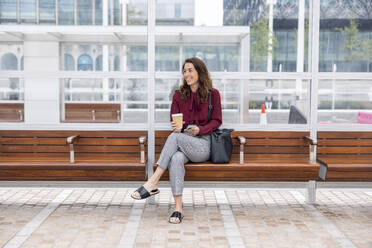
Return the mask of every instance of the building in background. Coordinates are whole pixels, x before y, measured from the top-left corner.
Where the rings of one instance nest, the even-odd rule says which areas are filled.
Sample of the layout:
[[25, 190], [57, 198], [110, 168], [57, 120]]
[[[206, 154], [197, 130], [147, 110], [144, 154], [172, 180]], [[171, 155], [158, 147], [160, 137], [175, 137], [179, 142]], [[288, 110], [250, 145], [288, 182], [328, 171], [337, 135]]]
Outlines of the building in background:
[[[6, 124], [18, 122], [27, 125], [40, 124], [62, 126], [68, 123], [98, 123], [143, 124], [147, 122], [148, 104], [148, 94], [155, 94], [155, 122], [160, 125], [168, 122], [172, 92], [180, 85], [180, 69], [185, 58], [195, 56], [204, 60], [212, 73], [214, 84], [222, 93], [224, 117], [225, 124], [258, 124], [261, 104], [266, 104], [269, 124], [287, 124], [290, 106], [295, 104], [310, 120], [311, 84], [314, 75], [311, 69], [312, 37], [312, 21], [311, 1], [305, 0], [156, 0], [155, 69], [158, 73], [155, 78], [156, 92], [148, 92], [148, 50], [147, 29], [148, 17], [146, 0], [0, 0], [0, 121]], [[317, 65], [319, 72], [352, 72], [360, 79], [360, 73], [372, 73], [372, 20], [369, 0], [320, 0], [319, 61]], [[319, 79], [319, 86], [317, 90], [318, 107], [317, 120], [323, 123], [357, 123], [357, 113], [372, 110], [372, 81], [367, 79], [344, 80], [336, 77], [332, 79], [316, 74]], [[254, 78], [248, 72], [264, 73]]]

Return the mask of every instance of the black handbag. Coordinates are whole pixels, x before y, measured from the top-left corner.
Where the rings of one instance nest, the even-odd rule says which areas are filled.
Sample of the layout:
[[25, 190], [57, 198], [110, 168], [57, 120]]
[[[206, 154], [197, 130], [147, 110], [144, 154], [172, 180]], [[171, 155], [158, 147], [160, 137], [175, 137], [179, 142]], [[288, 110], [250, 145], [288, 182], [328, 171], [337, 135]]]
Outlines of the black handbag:
[[[231, 133], [234, 129], [218, 129], [214, 131], [213, 131], [211, 135], [210, 161], [213, 163], [229, 163], [232, 153], [232, 146], [233, 148], [232, 142]], [[210, 92], [209, 95], [208, 123], [209, 122], [211, 117], [211, 112], [213, 108], [212, 103], [212, 92]]]

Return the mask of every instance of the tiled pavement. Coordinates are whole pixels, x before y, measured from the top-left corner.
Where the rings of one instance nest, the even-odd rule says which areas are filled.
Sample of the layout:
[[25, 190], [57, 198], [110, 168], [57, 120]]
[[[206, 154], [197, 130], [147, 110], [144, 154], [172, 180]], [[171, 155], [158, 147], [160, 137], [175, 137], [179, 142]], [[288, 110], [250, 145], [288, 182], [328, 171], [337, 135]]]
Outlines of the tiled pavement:
[[305, 203], [304, 191], [297, 189], [206, 189], [185, 189], [183, 199], [185, 217], [181, 225], [168, 224], [167, 220], [172, 211], [172, 196], [169, 188], [160, 188], [161, 193], [155, 197], [155, 203], [130, 199], [131, 188], [122, 189], [116, 188], [8, 188], [2, 187], [0, 191], [0, 246], [9, 248], [22, 247], [28, 248], [59, 247], [184, 247], [257, 247], [267, 248], [274, 247], [304, 247], [308, 248], [329, 247], [349, 247], [372, 248], [372, 189], [317, 189], [317, 204], [309, 205]]

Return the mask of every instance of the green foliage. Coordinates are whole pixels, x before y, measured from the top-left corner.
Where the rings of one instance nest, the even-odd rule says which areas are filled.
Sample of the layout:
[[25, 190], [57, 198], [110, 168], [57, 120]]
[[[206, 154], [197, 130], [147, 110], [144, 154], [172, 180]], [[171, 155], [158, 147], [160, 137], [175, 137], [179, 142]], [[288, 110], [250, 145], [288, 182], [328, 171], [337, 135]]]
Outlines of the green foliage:
[[143, 14], [143, 12], [136, 9], [134, 5], [130, 4], [128, 4], [127, 7], [127, 25], [143, 25], [145, 24], [142, 18], [140, 18]]
[[341, 32], [344, 36], [344, 47], [343, 49], [348, 53], [344, 57], [345, 62], [346, 61], [354, 61], [362, 59], [364, 56], [363, 47], [363, 43], [364, 43], [360, 36], [360, 34], [358, 28], [358, 24], [356, 20], [352, 19], [350, 19], [350, 24], [348, 27], [340, 28], [336, 28], [336, 30]]
[[[256, 68], [256, 64], [263, 63], [266, 59], [268, 54], [274, 55], [274, 48], [278, 46], [278, 42], [276, 37], [274, 33], [269, 31], [269, 20], [266, 18], [261, 18], [256, 22], [251, 25], [251, 58], [255, 64], [255, 70]], [[271, 42], [269, 41], [271, 37]]]

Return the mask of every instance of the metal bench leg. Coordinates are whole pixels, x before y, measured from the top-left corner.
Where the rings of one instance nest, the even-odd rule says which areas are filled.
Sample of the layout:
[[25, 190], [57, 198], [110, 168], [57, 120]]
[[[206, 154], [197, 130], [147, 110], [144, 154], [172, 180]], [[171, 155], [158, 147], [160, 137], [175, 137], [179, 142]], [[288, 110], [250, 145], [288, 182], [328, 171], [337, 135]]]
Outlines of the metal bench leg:
[[74, 163], [74, 149], [73, 144], [69, 144], [70, 150], [70, 163]]
[[308, 181], [307, 185], [307, 189], [306, 202], [309, 204], [315, 204], [316, 200], [316, 182], [315, 180], [312, 180]]

